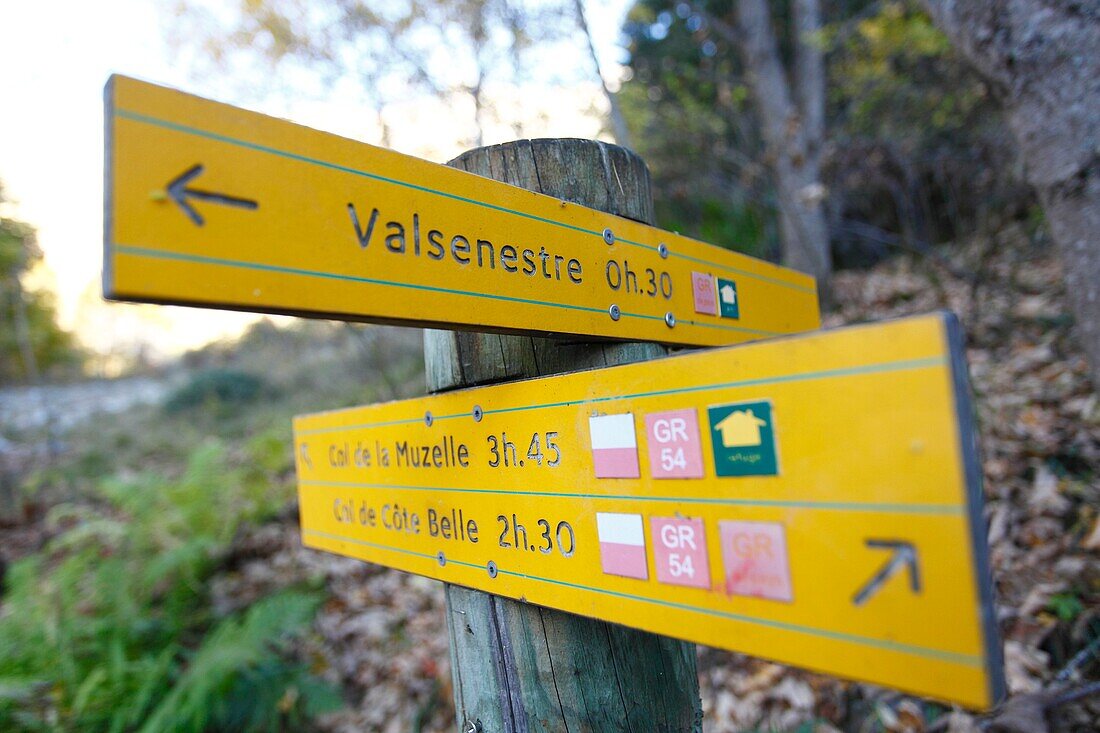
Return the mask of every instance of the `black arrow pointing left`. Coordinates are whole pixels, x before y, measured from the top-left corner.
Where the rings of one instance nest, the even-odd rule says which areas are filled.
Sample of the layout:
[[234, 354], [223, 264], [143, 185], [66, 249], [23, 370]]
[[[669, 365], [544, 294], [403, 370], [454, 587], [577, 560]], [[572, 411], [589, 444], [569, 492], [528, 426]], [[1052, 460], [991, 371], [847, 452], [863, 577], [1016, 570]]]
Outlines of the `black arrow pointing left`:
[[192, 205], [188, 199], [202, 200], [224, 205], [253, 210], [258, 209], [258, 203], [253, 200], [191, 188], [187, 184], [200, 175], [204, 169], [203, 165], [197, 164], [181, 174], [168, 184], [167, 191], [168, 195], [181, 209], [196, 226], [204, 226], [204, 219]]

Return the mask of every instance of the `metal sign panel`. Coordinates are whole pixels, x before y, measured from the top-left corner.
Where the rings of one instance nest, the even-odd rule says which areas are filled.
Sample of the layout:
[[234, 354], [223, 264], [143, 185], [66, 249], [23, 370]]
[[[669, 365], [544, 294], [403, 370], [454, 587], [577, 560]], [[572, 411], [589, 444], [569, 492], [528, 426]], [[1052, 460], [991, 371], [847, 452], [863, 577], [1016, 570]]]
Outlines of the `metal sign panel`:
[[442, 325], [453, 328], [643, 340], [689, 345], [722, 345], [818, 328], [817, 286], [807, 275], [631, 221], [447, 167], [117, 75], [106, 86], [105, 297], [110, 298], [368, 321]]
[[935, 315], [676, 356], [667, 359], [298, 417], [294, 423], [302, 533], [306, 545], [545, 606], [980, 708], [991, 707], [1005, 692], [990, 593], [980, 480], [960, 336], [953, 316]]

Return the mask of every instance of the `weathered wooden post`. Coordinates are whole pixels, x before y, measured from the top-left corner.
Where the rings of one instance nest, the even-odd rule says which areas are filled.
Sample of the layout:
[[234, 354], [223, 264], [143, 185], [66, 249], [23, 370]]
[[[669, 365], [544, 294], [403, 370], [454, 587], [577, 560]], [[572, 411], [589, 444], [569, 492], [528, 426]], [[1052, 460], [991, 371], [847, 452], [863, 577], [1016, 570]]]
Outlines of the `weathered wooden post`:
[[[696, 731], [702, 729], [694, 644], [684, 642], [448, 584], [446, 591], [456, 712], [461, 730], [509, 733], [524, 731]], [[453, 167], [652, 225], [653, 211], [648, 172], [643, 161], [628, 150], [599, 142], [573, 139], [521, 140], [467, 151], [449, 164]], [[663, 347], [649, 343], [581, 343], [530, 337], [430, 330], [425, 332], [425, 358], [428, 388], [432, 392], [644, 360], [665, 354]]]

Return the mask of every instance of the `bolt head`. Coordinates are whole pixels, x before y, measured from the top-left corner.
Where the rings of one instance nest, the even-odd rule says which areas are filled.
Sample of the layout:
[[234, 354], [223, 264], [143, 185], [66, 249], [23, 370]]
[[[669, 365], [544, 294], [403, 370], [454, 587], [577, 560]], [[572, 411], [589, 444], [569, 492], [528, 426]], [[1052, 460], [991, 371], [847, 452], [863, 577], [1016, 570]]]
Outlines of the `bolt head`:
[[480, 422], [483, 417], [483, 410], [480, 405], [475, 405], [472, 410], [472, 415], [475, 422]]
[[674, 328], [676, 324], [676, 318], [672, 312], [666, 312], [664, 319], [666, 325], [670, 328]]
[[615, 243], [615, 237], [613, 231], [609, 228], [605, 228], [602, 233], [602, 237], [606, 244], [611, 245]]
[[431, 427], [433, 423], [433, 417], [431, 411], [426, 411], [425, 416], [425, 422], [426, 426]]
[[667, 259], [669, 255], [669, 250], [668, 245], [662, 242], [658, 246], [658, 252], [661, 258]]
[[487, 565], [487, 571], [490, 578], [496, 578], [498, 574], [498, 568], [495, 561], [489, 561]]
[[609, 315], [613, 321], [617, 321], [620, 319], [621, 313], [619, 306], [616, 304], [612, 304], [608, 310]]

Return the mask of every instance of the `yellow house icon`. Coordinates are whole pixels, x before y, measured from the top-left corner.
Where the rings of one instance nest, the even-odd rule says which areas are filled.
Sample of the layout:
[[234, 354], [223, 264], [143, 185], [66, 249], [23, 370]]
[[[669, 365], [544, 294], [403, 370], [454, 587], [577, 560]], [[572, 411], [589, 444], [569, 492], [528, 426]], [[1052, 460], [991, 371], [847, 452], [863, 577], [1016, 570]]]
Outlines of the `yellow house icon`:
[[722, 440], [723, 446], [728, 448], [754, 446], [760, 445], [762, 441], [760, 433], [760, 427], [767, 425], [766, 421], [755, 416], [751, 410], [734, 411], [713, 427], [722, 433]]

